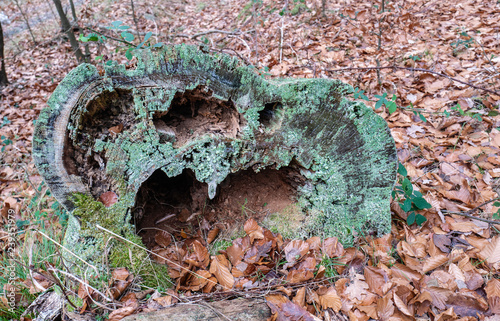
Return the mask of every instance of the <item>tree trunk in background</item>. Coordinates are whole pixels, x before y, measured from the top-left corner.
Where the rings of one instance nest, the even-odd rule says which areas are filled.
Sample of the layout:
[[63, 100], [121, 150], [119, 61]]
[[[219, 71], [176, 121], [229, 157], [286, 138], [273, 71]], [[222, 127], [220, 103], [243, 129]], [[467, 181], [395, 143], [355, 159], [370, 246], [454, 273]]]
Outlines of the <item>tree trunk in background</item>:
[[23, 17], [24, 21], [25, 19], [26, 24], [31, 36], [34, 43], [37, 44], [37, 43], [34, 36], [33, 32], [30, 26], [28, 17], [26, 16], [19, 3], [18, 0], [14, 0], [14, 1], [20, 12]]
[[4, 52], [4, 46], [3, 31], [2, 26], [0, 21], [0, 87], [2, 87], [8, 84], [8, 80], [5, 67]]
[[69, 0], [70, 5], [73, 19], [74, 21], [75, 26], [78, 22], [77, 20], [75, 6], [73, 0]]
[[80, 49], [78, 41], [76, 39], [74, 34], [70, 23], [65, 14], [60, 0], [53, 0], [54, 3], [58, 12], [62, 25], [62, 26], [66, 33], [70, 41], [71, 46], [79, 63], [83, 63], [85, 60], [84, 56], [81, 50]]

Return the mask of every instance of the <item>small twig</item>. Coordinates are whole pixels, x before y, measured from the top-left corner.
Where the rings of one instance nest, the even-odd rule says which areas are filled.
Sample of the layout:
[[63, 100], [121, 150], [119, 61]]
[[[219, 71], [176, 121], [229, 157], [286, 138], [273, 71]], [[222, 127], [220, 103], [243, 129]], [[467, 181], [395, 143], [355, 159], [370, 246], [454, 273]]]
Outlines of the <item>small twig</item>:
[[416, 68], [396, 66], [383, 66], [379, 67], [351, 67], [336, 69], [324, 69], [324, 71], [331, 72], [339, 72], [351, 70], [370, 70], [393, 69], [397, 69], [404, 70], [430, 73], [438, 76], [447, 78], [451, 80], [462, 84], [467, 85], [473, 88], [497, 95], [500, 95], [500, 93], [492, 90], [477, 86], [467, 82], [460, 80], [438, 72], [421, 68]]
[[466, 212], [467, 214], [471, 214], [483, 206], [484, 206], [493, 202], [500, 200], [500, 197], [496, 197], [498, 198], [495, 198], [491, 200], [485, 202]]
[[[38, 272], [37, 270], [30, 266], [28, 266], [19, 261], [15, 259], [13, 259], [16, 263], [22, 266], [32, 272], [35, 272], [45, 279], [53, 283], [58, 285], [69, 303], [76, 309], [78, 309], [74, 303], [69, 299], [69, 296], [65, 290], [64, 286], [57, 277], [53, 275], [54, 274], [50, 271], [46, 271], [52, 274], [50, 278], [43, 274]], [[45, 263], [45, 264], [47, 268], [47, 263]]]
[[490, 200], [485, 202], [468, 211], [464, 212], [454, 212], [445, 210], [441, 211], [446, 214], [453, 214], [462, 216], [481, 221], [492, 224], [496, 224], [496, 225], [500, 224], [500, 221], [481, 218], [470, 215], [482, 207], [493, 202], [500, 200], [500, 197]]
[[442, 213], [447, 214], [459, 215], [462, 216], [476, 220], [481, 221], [492, 224], [499, 225], [500, 225], [500, 221], [492, 220], [490, 220], [473, 216], [473, 215], [468, 214], [465, 212], [453, 212], [445, 210], [442, 210]]
[[243, 33], [240, 31], [234, 31], [214, 30], [209, 30], [207, 31], [201, 32], [193, 35], [185, 34], [176, 34], [171, 36], [174, 37], [182, 37], [194, 39], [196, 40], [196, 38], [200, 36], [205, 35], [216, 33], [219, 33], [229, 35], [239, 35]]

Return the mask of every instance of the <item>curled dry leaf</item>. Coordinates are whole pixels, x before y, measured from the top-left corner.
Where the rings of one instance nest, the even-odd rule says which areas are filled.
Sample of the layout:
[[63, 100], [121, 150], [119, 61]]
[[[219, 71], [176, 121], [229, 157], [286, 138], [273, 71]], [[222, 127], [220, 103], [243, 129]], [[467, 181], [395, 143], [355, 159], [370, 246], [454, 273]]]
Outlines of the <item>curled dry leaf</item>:
[[327, 254], [330, 258], [339, 257], [340, 257], [344, 254], [344, 250], [343, 246], [338, 240], [336, 237], [332, 237], [325, 239], [323, 242], [322, 249], [323, 253]]
[[109, 207], [116, 203], [118, 200], [118, 195], [111, 191], [109, 191], [100, 195], [98, 200], [106, 207]]
[[93, 291], [94, 290], [87, 285], [89, 284], [85, 284], [81, 283], [80, 282], [78, 292], [78, 296], [80, 299], [84, 299], [92, 295]]
[[217, 285], [217, 279], [213, 276], [209, 278], [207, 283], [203, 289], [203, 293], [208, 293], [212, 292], [213, 288]]
[[124, 128], [123, 124], [121, 124], [108, 128], [109, 132], [115, 135], [120, 133], [123, 129]]
[[297, 291], [295, 297], [291, 300], [295, 303], [302, 307], [306, 306], [305, 305], [305, 300], [306, 288], [304, 287], [302, 287], [298, 290]]
[[235, 281], [234, 278], [230, 272], [230, 262], [226, 259], [224, 255], [219, 255], [214, 257], [213, 256], [210, 266], [210, 273], [214, 275], [217, 279], [219, 283], [226, 289], [224, 290], [230, 290], [233, 286]]
[[479, 257], [484, 260], [485, 260], [490, 264], [494, 264], [498, 262], [500, 262], [500, 236], [498, 235], [491, 239], [490, 243], [485, 246], [479, 253]]
[[194, 240], [192, 244], [194, 251], [193, 251], [197, 258], [198, 262], [200, 262], [200, 266], [204, 268], [206, 268], [207, 267], [210, 260], [209, 254], [207, 248], [201, 244], [201, 242], [197, 240]]
[[216, 227], [214, 228], [208, 232], [207, 239], [207, 244], [211, 244], [215, 239], [219, 233], [220, 230], [219, 227]]
[[108, 315], [109, 321], [118, 321], [134, 313], [136, 309], [137, 308], [131, 307], [122, 307], [124, 308], [120, 308], [110, 313], [109, 317]]
[[112, 278], [115, 280], [120, 280], [125, 281], [130, 278], [128, 277], [131, 275], [127, 268], [117, 268], [113, 270], [112, 274]]
[[395, 310], [394, 305], [391, 299], [391, 295], [389, 294], [384, 297], [379, 299], [376, 304], [377, 308], [377, 312], [379, 319], [383, 321], [388, 319], [393, 315]]
[[409, 308], [405, 302], [395, 293], [394, 294], [393, 299], [394, 297], [394, 302], [397, 308], [404, 314], [408, 316], [413, 317], [414, 315], [409, 309]]
[[[368, 285], [371, 292], [377, 293], [380, 297], [384, 296], [387, 291], [392, 284], [389, 280], [386, 272], [379, 268], [374, 267], [370, 266], [366, 266], [364, 270], [364, 274], [366, 282]], [[390, 285], [388, 286], [385, 285]]]
[[243, 238], [239, 238], [233, 241], [233, 245], [227, 248], [226, 251], [228, 257], [233, 265], [234, 265], [240, 261], [243, 260], [243, 256], [245, 252], [249, 249], [251, 244], [250, 242], [250, 238], [247, 236]]
[[263, 230], [254, 219], [251, 218], [246, 221], [244, 225], [244, 229], [247, 234], [250, 238], [251, 244], [256, 239], [262, 239], [264, 238], [264, 234]]
[[186, 280], [185, 285], [179, 287], [180, 290], [187, 291], [187, 290], [194, 291], [198, 291], [206, 286], [211, 276], [210, 272], [209, 272], [205, 270], [199, 270], [195, 272], [197, 274], [190, 273]]
[[493, 278], [488, 281], [488, 282], [485, 288], [485, 291], [487, 296], [488, 302], [493, 313], [500, 313], [500, 280]]
[[159, 305], [163, 307], [167, 307], [171, 305], [172, 305], [172, 296], [168, 295], [152, 299], [159, 304]]

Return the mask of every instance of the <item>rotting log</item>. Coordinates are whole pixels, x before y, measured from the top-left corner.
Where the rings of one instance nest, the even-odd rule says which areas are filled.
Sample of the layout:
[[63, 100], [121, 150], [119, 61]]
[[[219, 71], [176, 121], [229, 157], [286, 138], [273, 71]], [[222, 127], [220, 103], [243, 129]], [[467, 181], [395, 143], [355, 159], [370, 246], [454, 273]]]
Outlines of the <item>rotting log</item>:
[[260, 298], [253, 298], [249, 299], [239, 298], [234, 300], [227, 300], [208, 303], [202, 302], [187, 304], [179, 304], [173, 307], [147, 313], [141, 313], [125, 317], [122, 321], [141, 321], [164, 320], [191, 321], [200, 320], [222, 320], [245, 321], [253, 321], [266, 320], [271, 316], [271, 312], [264, 299]]
[[[145, 50], [140, 53], [136, 68], [127, 70], [123, 65], [106, 66], [104, 76], [92, 65], [82, 64], [70, 72], [55, 90], [37, 121], [33, 141], [33, 157], [38, 168], [57, 200], [71, 212], [64, 243], [84, 259], [98, 255], [106, 237], [94, 225], [100, 225], [128, 238], [135, 235], [135, 225], [139, 228], [163, 224], [165, 228], [205, 218], [212, 223], [254, 216], [273, 231], [292, 237], [313, 235], [336, 236], [345, 244], [351, 244], [355, 235], [384, 234], [390, 231], [390, 194], [396, 179], [397, 160], [395, 144], [385, 121], [362, 103], [345, 98], [354, 91], [351, 86], [337, 80], [323, 79], [286, 79], [266, 80], [231, 56], [205, 53], [192, 46], [181, 45], [156, 51]], [[117, 202], [107, 208], [96, 200], [110, 192], [117, 195]]]

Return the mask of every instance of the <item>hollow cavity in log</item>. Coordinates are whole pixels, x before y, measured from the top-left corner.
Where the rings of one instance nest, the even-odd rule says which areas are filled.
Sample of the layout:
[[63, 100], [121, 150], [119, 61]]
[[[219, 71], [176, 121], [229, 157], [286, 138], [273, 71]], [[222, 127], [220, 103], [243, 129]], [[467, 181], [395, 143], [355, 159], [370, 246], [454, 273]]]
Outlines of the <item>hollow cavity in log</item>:
[[201, 226], [210, 227], [216, 226], [231, 233], [242, 227], [247, 218], [253, 218], [258, 221], [263, 221], [271, 215], [286, 215], [293, 211], [303, 218], [305, 215], [297, 204], [298, 188], [304, 185], [305, 179], [300, 173], [300, 168], [294, 163], [295, 167], [284, 167], [279, 170], [268, 168], [256, 173], [251, 169], [239, 171], [230, 175], [218, 186], [216, 195], [212, 200], [208, 196], [208, 184], [197, 181], [191, 170], [185, 170], [181, 175], [174, 177], [169, 177], [161, 170], [156, 170], [141, 186], [138, 191], [135, 205], [132, 211], [134, 224], [145, 245], [152, 248], [155, 244], [154, 237], [159, 228], [180, 239], [183, 237], [181, 232], [195, 238]]

